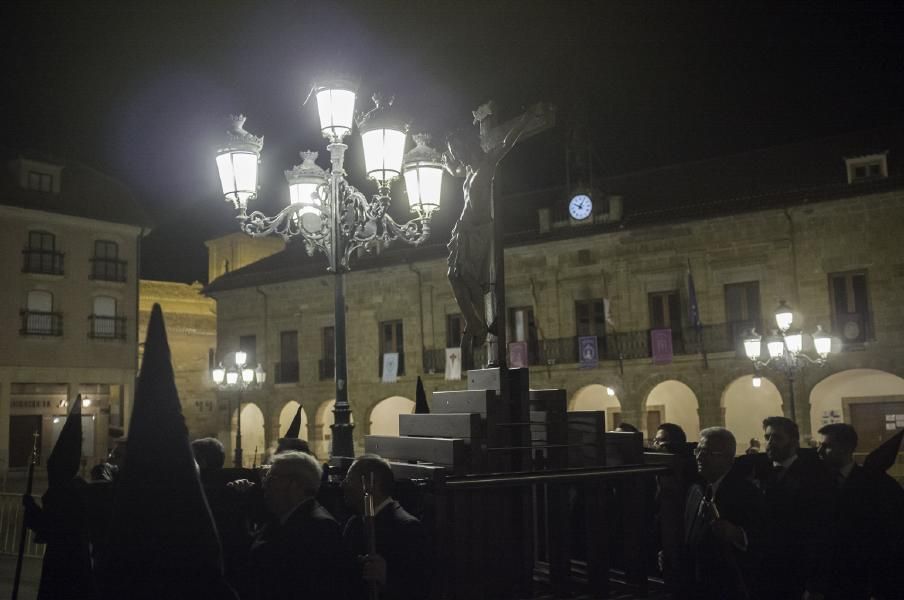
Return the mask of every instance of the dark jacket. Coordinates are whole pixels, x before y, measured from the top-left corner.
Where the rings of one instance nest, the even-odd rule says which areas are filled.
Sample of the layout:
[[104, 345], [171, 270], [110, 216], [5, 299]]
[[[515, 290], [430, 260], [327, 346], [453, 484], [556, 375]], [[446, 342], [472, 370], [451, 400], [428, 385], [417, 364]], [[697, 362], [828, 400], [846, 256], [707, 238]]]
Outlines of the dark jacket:
[[759, 576], [760, 559], [763, 547], [766, 510], [763, 496], [756, 486], [736, 472], [730, 471], [721, 482], [716, 490], [713, 501], [721, 518], [744, 530], [748, 542], [746, 550], [742, 550], [717, 538], [712, 531], [712, 525], [715, 515], [706, 511], [701, 512], [700, 507], [704, 494], [704, 487], [699, 484], [692, 485], [688, 492], [684, 517], [685, 523], [686, 562], [682, 597], [700, 599], [745, 599]]
[[298, 600], [342, 597], [342, 563], [341, 538], [339, 525], [327, 511], [312, 498], [300, 505], [282, 526], [277, 521], [268, 525], [256, 536], [251, 548], [251, 564], [255, 582], [255, 597], [261, 600]]
[[[379, 591], [379, 599], [384, 600], [414, 600], [426, 598], [430, 591], [430, 568], [429, 549], [421, 522], [404, 510], [398, 502], [392, 501], [376, 515], [374, 521], [376, 552], [387, 562], [387, 583]], [[363, 518], [355, 515], [347, 521], [343, 536], [343, 542], [350, 567], [355, 571], [350, 578], [350, 600], [366, 599], [368, 595], [367, 586], [361, 575], [361, 570], [357, 557], [368, 553]]]
[[833, 558], [831, 598], [854, 600], [870, 598], [896, 598], [904, 589], [904, 579], [901, 574], [904, 563], [904, 489], [892, 478], [884, 473], [873, 473], [857, 465], [839, 487], [837, 541]]
[[785, 470], [772, 469], [759, 480], [765, 496], [769, 515], [769, 540], [763, 567], [768, 576], [763, 578], [763, 596], [771, 598], [792, 598], [798, 600], [805, 590], [824, 593], [829, 589], [830, 564], [835, 536], [834, 527], [836, 492], [833, 477], [817, 457], [799, 453], [798, 459]]

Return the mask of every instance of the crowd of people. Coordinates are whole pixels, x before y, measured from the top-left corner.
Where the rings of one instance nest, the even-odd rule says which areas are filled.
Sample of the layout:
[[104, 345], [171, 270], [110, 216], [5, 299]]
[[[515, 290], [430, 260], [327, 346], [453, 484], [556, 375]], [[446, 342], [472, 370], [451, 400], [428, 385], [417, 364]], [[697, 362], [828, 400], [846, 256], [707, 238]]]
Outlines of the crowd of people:
[[684, 431], [676, 424], [661, 424], [652, 442], [655, 449], [675, 455], [673, 475], [659, 477], [655, 491], [660, 545], [659, 566], [676, 599], [723, 599], [854, 600], [904, 598], [904, 489], [882, 469], [861, 466], [853, 460], [859, 437], [852, 426], [840, 422], [819, 428], [817, 449], [801, 448], [798, 424], [785, 417], [777, 416], [764, 419], [765, 454], [748, 451], [739, 457], [735, 435], [721, 426], [702, 429], [698, 444], [688, 443]]

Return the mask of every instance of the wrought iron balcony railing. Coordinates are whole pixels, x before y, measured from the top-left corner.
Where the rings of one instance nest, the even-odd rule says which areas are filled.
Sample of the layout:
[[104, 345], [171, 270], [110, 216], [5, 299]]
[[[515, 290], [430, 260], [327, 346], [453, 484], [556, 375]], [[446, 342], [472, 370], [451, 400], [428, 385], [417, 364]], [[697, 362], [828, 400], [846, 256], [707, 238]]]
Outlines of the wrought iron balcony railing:
[[32, 273], [58, 275], [63, 275], [64, 271], [64, 253], [52, 250], [26, 248], [22, 250], [23, 256], [23, 266], [22, 271], [26, 273]]
[[95, 315], [89, 315], [88, 319], [89, 321], [88, 337], [94, 339], [105, 339], [124, 340], [126, 337], [126, 318]]
[[291, 383], [297, 383], [299, 380], [299, 363], [295, 361], [293, 362], [278, 362], [274, 364], [274, 382], [278, 384]]
[[25, 309], [20, 311], [21, 320], [20, 335], [55, 336], [61, 336], [62, 332], [63, 318], [62, 313], [57, 312], [35, 311]]
[[118, 282], [125, 282], [127, 279], [127, 261], [123, 260], [104, 258], [96, 258], [91, 258], [91, 279], [96, 280]]

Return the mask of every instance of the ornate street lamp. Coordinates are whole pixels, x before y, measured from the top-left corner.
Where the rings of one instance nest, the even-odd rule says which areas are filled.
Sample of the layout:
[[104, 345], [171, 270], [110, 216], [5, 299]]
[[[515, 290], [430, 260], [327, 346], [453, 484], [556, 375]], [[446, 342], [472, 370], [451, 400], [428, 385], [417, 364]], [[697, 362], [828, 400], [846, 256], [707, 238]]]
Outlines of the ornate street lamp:
[[[331, 456], [337, 464], [354, 456], [347, 378], [344, 285], [343, 273], [348, 270], [351, 256], [360, 248], [369, 251], [398, 239], [414, 245], [422, 244], [429, 236], [431, 216], [440, 206], [443, 165], [440, 154], [427, 146], [429, 139], [426, 135], [415, 135], [416, 147], [406, 154], [407, 130], [393, 119], [390, 109], [393, 102], [374, 95], [374, 107], [355, 121], [356, 89], [347, 81], [335, 81], [314, 87], [322, 135], [327, 139], [331, 166], [327, 172], [316, 164], [317, 152], [302, 152], [303, 163], [285, 172], [290, 192], [290, 204], [271, 218], [258, 211], [248, 212], [248, 206], [257, 196], [257, 165], [264, 140], [244, 130], [244, 116], [233, 117], [227, 144], [218, 152], [217, 160], [224, 197], [235, 206], [242, 231], [252, 236], [278, 235], [286, 240], [299, 235], [309, 255], [318, 250], [327, 257], [329, 271], [334, 274], [335, 309], [335, 377], [336, 395]], [[343, 166], [347, 146], [343, 141], [357, 124], [364, 151], [366, 176], [377, 183], [377, 193], [368, 198], [349, 183]], [[408, 222], [398, 223], [389, 214], [391, 183], [404, 174], [410, 209], [415, 215]]]
[[236, 437], [233, 463], [235, 468], [242, 468], [242, 441], [241, 422], [242, 394], [246, 389], [259, 388], [266, 382], [266, 372], [259, 363], [256, 368], [252, 368], [247, 365], [247, 353], [240, 351], [234, 353], [234, 366], [228, 369], [223, 367], [222, 363], [211, 371], [211, 376], [218, 389], [237, 392], [237, 416]]
[[809, 365], [824, 366], [831, 351], [831, 337], [823, 331], [819, 324], [812, 336], [813, 345], [816, 353], [816, 358], [810, 356], [803, 351], [804, 336], [800, 330], [790, 329], [793, 322], [793, 310], [782, 300], [775, 314], [777, 328], [765, 341], [769, 358], [761, 361], [762, 349], [764, 339], [753, 330], [743, 341], [745, 353], [754, 364], [755, 372], [753, 383], [754, 387], [760, 387], [761, 382], [758, 372], [760, 368], [772, 367], [784, 372], [789, 381], [791, 419], [796, 420], [794, 381], [798, 371]]

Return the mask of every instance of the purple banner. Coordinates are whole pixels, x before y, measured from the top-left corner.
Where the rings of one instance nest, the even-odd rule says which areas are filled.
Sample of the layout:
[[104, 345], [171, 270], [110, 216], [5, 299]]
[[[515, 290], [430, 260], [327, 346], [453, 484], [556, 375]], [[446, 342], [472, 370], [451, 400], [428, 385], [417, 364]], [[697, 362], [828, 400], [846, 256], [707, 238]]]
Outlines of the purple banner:
[[673, 355], [672, 338], [672, 329], [655, 329], [650, 331], [651, 341], [651, 347], [653, 363], [658, 364], [663, 364], [672, 362]]
[[580, 336], [578, 339], [579, 346], [580, 368], [597, 368], [599, 359], [598, 348], [598, 341], [596, 336]]
[[509, 368], [521, 368], [528, 367], [528, 355], [527, 342], [525, 341], [509, 342]]

